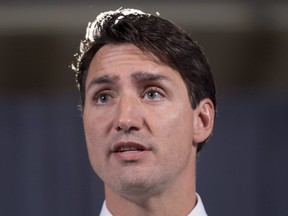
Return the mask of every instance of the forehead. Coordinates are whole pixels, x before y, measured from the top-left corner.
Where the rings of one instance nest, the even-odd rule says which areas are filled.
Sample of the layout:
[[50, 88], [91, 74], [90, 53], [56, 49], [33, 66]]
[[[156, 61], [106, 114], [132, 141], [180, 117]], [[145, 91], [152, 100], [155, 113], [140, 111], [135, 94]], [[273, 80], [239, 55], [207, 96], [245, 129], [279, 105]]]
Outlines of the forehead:
[[165, 77], [168, 79], [176, 81], [177, 80], [183, 81], [178, 71], [174, 70], [169, 66], [163, 63], [156, 57], [150, 52], [144, 51], [132, 44], [122, 44], [120, 45], [110, 44], [104, 46], [96, 53], [91, 62], [88, 72], [86, 83], [89, 84], [94, 78], [106, 76], [115, 77], [119, 80], [125, 77], [135, 78], [134, 74], [153, 74], [163, 78]]
[[121, 61], [125, 62], [146, 61], [150, 61], [151, 63], [158, 64], [163, 64], [157, 57], [150, 52], [146, 51], [143, 51], [134, 45], [132, 44], [119, 44], [121, 45], [107, 44], [109, 45], [105, 45], [101, 48], [99, 50], [95, 55], [92, 60], [90, 66], [110, 66], [109, 62], [110, 63], [117, 61], [117, 63], [121, 62]]
[[159, 61], [152, 53], [143, 51], [135, 46], [130, 44], [123, 44], [121, 45], [105, 45], [96, 53], [92, 60], [88, 71], [85, 88], [87, 92], [91, 89], [96, 86], [103, 88], [105, 86], [114, 86], [121, 89], [133, 87], [141, 88], [145, 85], [159, 85], [171, 92], [176, 92], [186, 94], [188, 93], [186, 85], [179, 72], [167, 65]]

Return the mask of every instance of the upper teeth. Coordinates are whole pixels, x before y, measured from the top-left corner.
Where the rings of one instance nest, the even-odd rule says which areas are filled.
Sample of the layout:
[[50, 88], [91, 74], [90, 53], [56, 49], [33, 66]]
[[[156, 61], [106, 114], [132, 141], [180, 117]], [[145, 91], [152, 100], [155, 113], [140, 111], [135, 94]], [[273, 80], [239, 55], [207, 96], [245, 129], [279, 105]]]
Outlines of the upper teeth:
[[130, 146], [126, 146], [125, 147], [121, 147], [117, 150], [120, 152], [131, 151], [138, 151], [140, 150], [135, 147]]

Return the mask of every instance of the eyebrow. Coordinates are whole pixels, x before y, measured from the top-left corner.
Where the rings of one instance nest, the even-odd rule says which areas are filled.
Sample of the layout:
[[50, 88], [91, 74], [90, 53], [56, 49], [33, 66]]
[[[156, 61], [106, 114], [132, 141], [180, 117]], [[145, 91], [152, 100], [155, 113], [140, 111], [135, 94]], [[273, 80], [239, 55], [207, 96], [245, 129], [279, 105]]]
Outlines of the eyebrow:
[[139, 83], [140, 82], [154, 81], [161, 80], [170, 80], [169, 78], [163, 75], [157, 74], [146, 72], [136, 72], [131, 75], [131, 76], [135, 82]]
[[102, 84], [113, 84], [120, 79], [119, 76], [113, 76], [106, 74], [105, 75], [98, 77], [92, 80], [89, 84], [87, 88], [87, 90], [91, 88], [93, 85]]
[[[135, 83], [143, 83], [151, 81], [164, 80], [170, 80], [169, 78], [163, 75], [157, 74], [152, 73], [148, 72], [139, 71], [132, 74], [131, 76]], [[115, 84], [120, 78], [120, 76], [114, 75], [116, 76], [112, 76], [110, 75], [106, 74], [92, 80], [89, 84], [87, 88], [88, 91], [92, 86], [96, 85], [107, 84]]]

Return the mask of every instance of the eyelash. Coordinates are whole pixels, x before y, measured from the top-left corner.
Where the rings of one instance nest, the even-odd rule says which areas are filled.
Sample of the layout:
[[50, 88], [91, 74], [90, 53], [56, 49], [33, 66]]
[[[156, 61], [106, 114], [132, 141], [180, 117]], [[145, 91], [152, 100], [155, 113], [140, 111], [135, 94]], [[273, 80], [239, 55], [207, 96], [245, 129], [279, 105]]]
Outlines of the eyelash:
[[[148, 95], [146, 94], [153, 92], [153, 93], [157, 93], [161, 98], [165, 98], [165, 94], [163, 90], [160, 88], [153, 86], [148, 87], [146, 88], [142, 97], [142, 98], [146, 98], [144, 97]], [[153, 99], [148, 99], [151, 100]]]
[[101, 97], [105, 96], [110, 98], [107, 100], [111, 99], [114, 99], [115, 97], [110, 93], [108, 92], [110, 91], [104, 90], [101, 91], [95, 94], [95, 96], [93, 96], [93, 100], [95, 103], [95, 104], [99, 105], [103, 105], [109, 103], [109, 101], [107, 102], [99, 102], [100, 98], [101, 100]]

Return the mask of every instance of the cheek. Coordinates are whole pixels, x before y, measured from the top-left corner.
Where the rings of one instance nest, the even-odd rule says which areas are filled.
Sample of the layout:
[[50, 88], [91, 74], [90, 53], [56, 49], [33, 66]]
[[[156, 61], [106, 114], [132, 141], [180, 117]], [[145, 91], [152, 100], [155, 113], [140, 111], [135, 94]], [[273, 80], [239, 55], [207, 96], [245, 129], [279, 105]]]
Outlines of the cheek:
[[[92, 110], [85, 108], [88, 109], [84, 111], [83, 118], [83, 123], [86, 141], [88, 146], [91, 146], [91, 148], [99, 143], [96, 143], [101, 140], [101, 131], [103, 134], [103, 120], [94, 114]], [[102, 130], [101, 128], [102, 126]]]
[[166, 118], [164, 118], [165, 123], [162, 124], [169, 126], [166, 128], [170, 131], [177, 131], [177, 134], [173, 133], [173, 136], [176, 136], [182, 134], [183, 134], [187, 136], [186, 132], [191, 133], [193, 129], [193, 114], [192, 110], [189, 109], [184, 107], [174, 107], [174, 109], [168, 113], [167, 112]]
[[92, 131], [95, 131], [95, 126], [89, 118], [85, 118], [85, 116], [83, 120], [84, 130], [85, 136], [87, 145], [89, 146], [93, 143], [94, 137], [97, 135]]
[[99, 131], [97, 127], [97, 123], [96, 125], [93, 120], [86, 118], [83, 119], [83, 120], [86, 143], [88, 152], [90, 159], [95, 160], [95, 158], [99, 158], [95, 156], [99, 151], [101, 149], [99, 148], [100, 142], [99, 135], [97, 132]]
[[[155, 127], [155, 131], [158, 131], [158, 136], [160, 133], [164, 142], [164, 143], [160, 145], [170, 146], [168, 148], [179, 151], [179, 146], [181, 145], [192, 146], [193, 134], [193, 112], [187, 109], [175, 108], [175, 106], [173, 110], [169, 109], [169, 111], [164, 113], [164, 115], [154, 119], [158, 119], [158, 122], [157, 120], [152, 123], [152, 127], [157, 125], [157, 130]], [[184, 149], [187, 150], [187, 148]]]
[[100, 176], [103, 171], [103, 162], [105, 159], [105, 154], [103, 150], [103, 148], [101, 148], [101, 139], [99, 139], [99, 135], [97, 132], [97, 126], [91, 121], [85, 121], [84, 126], [85, 136], [88, 154], [90, 163], [94, 171]]

